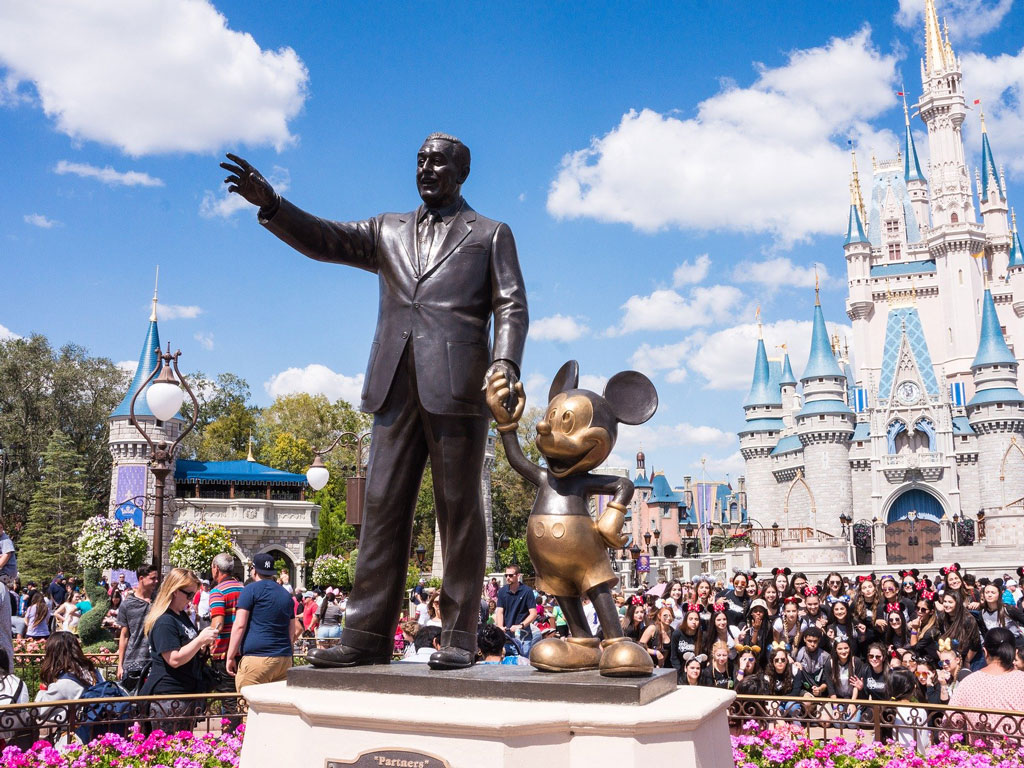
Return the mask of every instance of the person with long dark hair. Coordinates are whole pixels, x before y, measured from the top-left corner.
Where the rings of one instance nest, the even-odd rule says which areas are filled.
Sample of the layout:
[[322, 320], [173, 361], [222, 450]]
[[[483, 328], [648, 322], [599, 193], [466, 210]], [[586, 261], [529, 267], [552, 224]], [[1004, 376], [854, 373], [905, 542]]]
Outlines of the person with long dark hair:
[[[852, 645], [849, 639], [837, 639], [833, 644], [831, 662], [832, 689], [836, 698], [841, 699], [856, 699], [860, 697], [861, 691], [852, 683], [855, 678], [863, 679], [866, 674], [866, 665], [855, 656], [852, 651]], [[860, 722], [860, 708], [854, 705], [835, 705], [832, 709], [832, 719], [841, 724], [846, 723], [850, 724]]]
[[972, 615], [966, 609], [959, 591], [951, 590], [943, 593], [941, 600], [943, 612], [939, 622], [940, 630], [940, 640], [948, 640], [958, 649], [969, 667], [981, 650], [981, 637], [977, 623]]
[[874, 580], [874, 574], [858, 576], [857, 588], [853, 599], [852, 608], [854, 617], [857, 622], [864, 625], [866, 630], [870, 630], [872, 634], [867, 636], [869, 643], [873, 638], [877, 619], [882, 616], [883, 608], [877, 586]]
[[897, 603], [889, 603], [886, 607], [885, 619], [886, 623], [886, 629], [883, 642], [890, 653], [898, 651], [905, 648], [909, 648], [912, 644], [912, 635], [908, 628], [902, 607]]
[[793, 595], [784, 599], [783, 611], [781, 617], [776, 620], [773, 626], [775, 642], [780, 642], [786, 645], [793, 654], [799, 645], [800, 631], [799, 608], [799, 598]]
[[850, 600], [848, 596], [844, 595], [831, 604], [830, 620], [826, 627], [826, 634], [832, 644], [842, 641], [848, 642], [852, 655], [859, 656], [858, 651], [865, 636], [858, 630], [850, 610]]
[[761, 599], [764, 601], [768, 616], [773, 621], [777, 618], [781, 610], [779, 593], [775, 584], [773, 581], [766, 581], [762, 584], [761, 593]]
[[740, 636], [740, 642], [757, 648], [756, 654], [758, 666], [763, 668], [767, 665], [770, 646], [774, 638], [774, 633], [768, 607], [763, 599], [758, 598], [752, 601], [748, 611], [747, 624]]
[[1014, 637], [1015, 645], [1020, 646], [1024, 645], [1024, 613], [1015, 606], [1006, 604], [1002, 599], [1003, 589], [1003, 581], [998, 579], [983, 586], [981, 593], [981, 602], [979, 614], [981, 631], [986, 634], [992, 629], [999, 627], [1007, 628]]
[[725, 605], [729, 626], [739, 627], [744, 621], [750, 600], [746, 592], [748, 580], [748, 574], [744, 571], [737, 569], [732, 577], [731, 586], [727, 589], [722, 591], [717, 597], [717, 603]]
[[695, 654], [692, 652], [687, 652], [682, 660], [682, 667], [679, 671], [678, 680], [678, 685], [693, 686], [701, 685], [700, 681], [702, 676], [703, 667], [707, 660], [706, 656], [702, 654]]
[[654, 623], [647, 626], [637, 642], [649, 650], [656, 667], [662, 668], [671, 667], [671, 654], [673, 633], [672, 624], [674, 616], [671, 607], [665, 606], [657, 610]]
[[794, 695], [794, 680], [789, 652], [785, 644], [776, 642], [771, 647], [769, 663], [766, 673], [772, 695], [779, 696], [789, 696]]
[[792, 595], [792, 591], [789, 578], [792, 571], [787, 567], [781, 568], [773, 568], [771, 572], [773, 577], [774, 583], [777, 593], [777, 598], [779, 602]]
[[825, 588], [824, 601], [826, 606], [829, 606], [835, 602], [848, 597], [843, 586], [843, 576], [837, 572], [833, 571], [828, 574], [825, 580]]
[[677, 671], [682, 670], [684, 657], [686, 653], [700, 654], [702, 649], [702, 631], [700, 614], [701, 606], [696, 603], [688, 603], [685, 608], [683, 621], [672, 633], [672, 644], [670, 654], [670, 663]]
[[643, 634], [647, 626], [645, 619], [645, 606], [641, 600], [636, 600], [635, 602], [631, 601], [626, 606], [625, 614], [621, 621], [624, 635], [634, 641], [638, 641]]
[[[47, 638], [43, 659], [40, 666], [40, 688], [34, 701], [39, 702], [79, 699], [84, 691], [103, 679], [95, 664], [85, 656], [77, 636], [69, 632], [59, 631], [52, 634]], [[51, 710], [47, 710], [43, 716], [48, 718]]]
[[880, 643], [873, 643], [868, 646], [866, 655], [867, 663], [863, 671], [863, 676], [858, 675], [852, 679], [852, 683], [862, 695], [860, 697], [870, 700], [885, 700], [889, 698], [888, 687], [888, 679], [889, 665], [886, 651]]
[[928, 658], [934, 665], [938, 660], [938, 646], [939, 628], [935, 603], [936, 593], [926, 589], [919, 593], [916, 618], [908, 623], [913, 642], [912, 649], [918, 658]]
[[724, 643], [729, 649], [730, 660], [735, 657], [734, 647], [740, 635], [740, 631], [730, 618], [729, 608], [725, 605], [720, 603], [713, 606], [711, 623], [704, 633], [703, 646], [701, 650], [711, 658], [713, 658], [712, 648], [718, 642]]

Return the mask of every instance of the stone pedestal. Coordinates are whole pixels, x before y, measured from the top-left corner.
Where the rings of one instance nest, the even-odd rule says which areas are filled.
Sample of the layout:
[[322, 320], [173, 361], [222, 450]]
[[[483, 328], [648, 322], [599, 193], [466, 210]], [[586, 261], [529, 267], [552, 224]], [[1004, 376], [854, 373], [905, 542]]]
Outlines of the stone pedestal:
[[676, 687], [674, 670], [659, 670], [651, 679], [602, 679], [597, 673], [547, 674], [522, 666], [480, 666], [454, 672], [433, 672], [419, 664], [394, 664], [389, 666], [338, 670], [293, 669], [287, 682], [247, 687], [242, 691], [249, 703], [247, 730], [241, 757], [242, 768], [272, 765], [340, 766], [345, 765], [419, 765], [425, 768], [464, 768], [547, 765], [563, 768], [589, 768], [606, 765], [622, 768], [669, 764], [710, 768], [733, 768], [726, 713], [734, 694], [716, 689]]

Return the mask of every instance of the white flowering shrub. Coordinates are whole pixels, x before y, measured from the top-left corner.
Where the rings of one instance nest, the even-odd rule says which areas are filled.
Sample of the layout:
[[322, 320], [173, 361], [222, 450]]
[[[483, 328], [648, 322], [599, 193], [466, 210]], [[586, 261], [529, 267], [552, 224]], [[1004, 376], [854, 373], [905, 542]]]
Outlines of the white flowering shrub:
[[172, 566], [188, 569], [200, 574], [208, 572], [214, 556], [224, 552], [232, 553], [235, 543], [229, 530], [221, 525], [202, 521], [180, 523], [174, 530], [169, 549], [169, 559]]
[[146, 534], [139, 528], [129, 521], [122, 521], [99, 515], [85, 521], [75, 545], [76, 554], [81, 568], [112, 569], [110, 568], [133, 569], [141, 566], [147, 553], [148, 541]]
[[329, 554], [318, 556], [314, 562], [312, 580], [315, 585], [323, 587], [336, 587], [345, 588], [350, 585], [349, 564], [345, 558]]

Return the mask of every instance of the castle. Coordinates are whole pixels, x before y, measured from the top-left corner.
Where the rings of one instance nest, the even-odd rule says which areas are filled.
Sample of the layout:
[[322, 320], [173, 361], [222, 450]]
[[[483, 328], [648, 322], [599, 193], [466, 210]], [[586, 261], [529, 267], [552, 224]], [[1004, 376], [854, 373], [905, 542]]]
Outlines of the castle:
[[913, 108], [927, 127], [929, 162], [922, 168], [904, 102], [905, 138], [895, 160], [874, 163], [868, 204], [864, 202], [854, 154], [847, 233], [843, 247], [848, 279], [847, 315], [852, 323], [852, 354], [829, 336], [816, 290], [810, 354], [798, 384], [788, 353], [781, 359], [769, 359], [763, 339], [758, 340], [751, 388], [744, 403], [745, 425], [739, 432], [749, 516], [763, 526], [808, 530], [814, 537], [849, 536], [855, 526], [881, 536], [883, 547], [873, 546], [874, 563], [927, 562], [939, 558], [938, 548], [974, 543], [959, 559], [1016, 559], [1024, 540], [1024, 407], [1017, 372], [1024, 348], [1024, 250], [1008, 207], [1005, 178], [997, 166], [981, 113], [981, 164], [971, 181], [960, 131], [969, 109], [962, 85], [961, 64], [938, 20], [934, 0], [925, 0], [925, 58], [921, 61], [922, 94]]

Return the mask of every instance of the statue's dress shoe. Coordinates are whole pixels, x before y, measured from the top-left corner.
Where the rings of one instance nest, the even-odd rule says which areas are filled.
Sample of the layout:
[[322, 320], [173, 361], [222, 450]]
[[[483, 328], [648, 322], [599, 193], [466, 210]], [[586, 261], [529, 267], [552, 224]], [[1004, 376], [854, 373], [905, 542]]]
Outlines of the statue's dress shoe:
[[466, 668], [471, 666], [474, 662], [474, 654], [467, 650], [452, 646], [446, 646], [431, 654], [428, 663], [429, 667], [434, 670], [450, 670]]
[[654, 664], [651, 656], [647, 649], [626, 637], [606, 639], [601, 644], [602, 651], [599, 668], [601, 676], [616, 677], [640, 677], [652, 675]]
[[308, 653], [307, 658], [311, 665], [320, 668], [352, 667], [367, 665], [388, 664], [391, 656], [383, 655], [376, 655], [357, 649], [342, 645], [338, 645], [330, 648], [314, 649]]
[[600, 642], [597, 638], [573, 638], [549, 637], [537, 643], [531, 650], [529, 658], [531, 665], [537, 669], [548, 672], [565, 672], [598, 669], [602, 654]]

